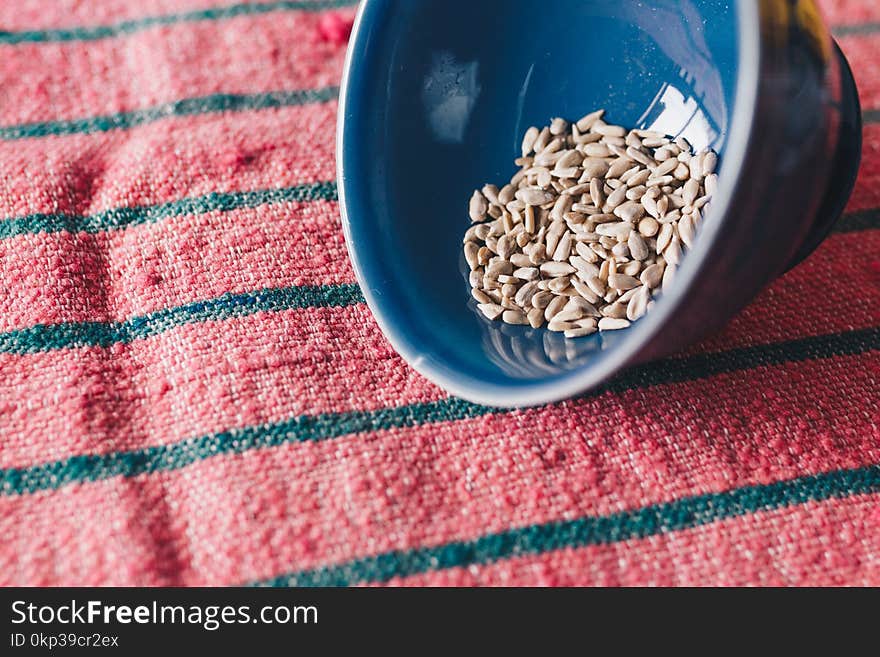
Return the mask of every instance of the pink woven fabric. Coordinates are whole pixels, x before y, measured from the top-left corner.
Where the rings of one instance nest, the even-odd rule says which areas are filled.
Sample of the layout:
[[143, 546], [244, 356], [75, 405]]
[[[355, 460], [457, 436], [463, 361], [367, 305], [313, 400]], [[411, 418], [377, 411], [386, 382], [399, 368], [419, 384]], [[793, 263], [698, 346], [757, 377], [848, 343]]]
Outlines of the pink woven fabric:
[[544, 408], [501, 413], [456, 401], [412, 371], [385, 341], [357, 291], [343, 241], [334, 181], [335, 96], [354, 8], [344, 1], [113, 0], [91, 3], [26, 0], [0, 4], [0, 530], [0, 585], [211, 585], [250, 584], [535, 585], [880, 584], [880, 34], [880, 5], [873, 0], [826, 0], [821, 3], [853, 64], [866, 114], [864, 164], [846, 218], [812, 257], [771, 286], [721, 334], [654, 367], [645, 379]]

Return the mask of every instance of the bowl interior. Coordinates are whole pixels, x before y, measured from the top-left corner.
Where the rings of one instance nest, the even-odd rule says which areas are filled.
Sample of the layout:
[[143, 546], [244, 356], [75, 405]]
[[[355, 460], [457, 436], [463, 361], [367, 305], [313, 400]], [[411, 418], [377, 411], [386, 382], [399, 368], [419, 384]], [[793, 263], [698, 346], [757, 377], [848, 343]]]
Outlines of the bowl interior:
[[425, 0], [401, 3], [390, 0], [367, 0], [350, 58], [341, 131], [341, 184], [348, 236], [358, 274], [375, 314], [396, 348], [423, 373], [467, 396], [469, 390], [522, 388], [570, 376], [574, 370], [597, 365], [626, 340], [638, 339], [638, 323], [628, 330], [568, 341], [558, 334], [484, 320], [470, 296], [460, 239], [470, 224], [466, 204], [473, 190], [490, 181], [501, 186], [513, 175], [523, 133], [531, 125], [545, 126], [555, 115], [575, 120], [596, 108], [606, 108], [608, 122], [686, 136], [697, 149], [710, 146], [720, 153], [723, 182], [725, 143], [733, 112], [739, 55], [736, 3], [712, 1], [505, 0]]

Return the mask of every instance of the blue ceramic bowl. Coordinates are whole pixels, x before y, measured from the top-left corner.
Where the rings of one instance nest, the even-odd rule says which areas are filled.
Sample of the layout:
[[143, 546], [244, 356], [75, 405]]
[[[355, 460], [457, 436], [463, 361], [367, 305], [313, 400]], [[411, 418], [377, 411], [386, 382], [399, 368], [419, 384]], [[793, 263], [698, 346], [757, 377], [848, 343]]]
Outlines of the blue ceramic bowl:
[[[534, 405], [573, 396], [601, 383], [626, 366], [671, 353], [720, 328], [766, 284], [809, 253], [825, 235], [849, 197], [859, 160], [861, 127], [858, 102], [848, 66], [833, 43], [811, 1], [609, 0], [364, 0], [355, 26], [342, 87], [338, 146], [339, 188], [346, 236], [355, 271], [369, 305], [388, 339], [414, 368], [450, 392], [476, 402], [500, 406]], [[476, 310], [464, 273], [461, 238], [469, 224], [467, 205], [472, 190], [487, 182], [502, 183], [511, 177], [524, 130], [559, 115], [573, 120], [596, 108], [606, 108], [610, 122], [684, 136], [697, 148], [712, 147], [720, 154], [720, 184], [697, 244], [681, 264], [673, 291], [662, 296], [649, 314], [627, 330], [570, 340], [543, 330], [487, 322]]]

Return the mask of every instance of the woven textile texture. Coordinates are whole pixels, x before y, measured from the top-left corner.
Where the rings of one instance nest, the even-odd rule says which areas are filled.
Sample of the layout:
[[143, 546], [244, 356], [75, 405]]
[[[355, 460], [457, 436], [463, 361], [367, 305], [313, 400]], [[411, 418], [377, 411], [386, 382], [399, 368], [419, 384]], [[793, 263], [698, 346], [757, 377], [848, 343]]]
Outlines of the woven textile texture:
[[880, 584], [880, 1], [824, 0], [822, 9], [854, 66], [866, 117], [863, 169], [846, 215], [814, 256], [773, 284], [721, 334], [681, 355], [638, 369], [587, 397], [541, 408], [501, 413], [453, 399], [412, 371], [384, 340], [361, 297], [344, 248], [335, 183], [334, 136], [339, 78], [355, 7], [346, 0], [317, 0], [231, 4], [232, 0], [21, 0], [0, 3], [0, 543], [0, 583], [7, 585], [169, 585], [290, 584], [509, 585]]

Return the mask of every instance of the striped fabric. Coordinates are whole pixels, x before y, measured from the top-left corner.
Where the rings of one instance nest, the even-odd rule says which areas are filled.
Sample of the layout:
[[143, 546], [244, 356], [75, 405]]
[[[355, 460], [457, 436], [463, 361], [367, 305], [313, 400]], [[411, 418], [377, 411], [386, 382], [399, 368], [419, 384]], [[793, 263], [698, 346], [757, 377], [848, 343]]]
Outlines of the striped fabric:
[[774, 284], [716, 337], [682, 354], [628, 372], [582, 399], [509, 413], [452, 399], [405, 366], [381, 335], [354, 280], [341, 233], [333, 160], [336, 100], [346, 38], [354, 10], [350, 1], [110, 0], [96, 2], [21, 1], [0, 3], [0, 543], [0, 583], [25, 585], [511, 585], [880, 584], [880, 4], [873, 0], [824, 0], [823, 7], [853, 64], [866, 114], [864, 165], [848, 213], [816, 254]]

